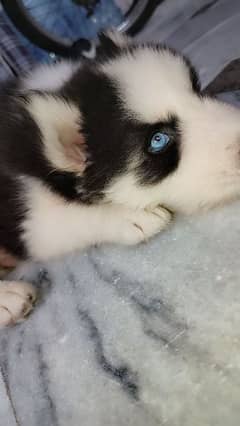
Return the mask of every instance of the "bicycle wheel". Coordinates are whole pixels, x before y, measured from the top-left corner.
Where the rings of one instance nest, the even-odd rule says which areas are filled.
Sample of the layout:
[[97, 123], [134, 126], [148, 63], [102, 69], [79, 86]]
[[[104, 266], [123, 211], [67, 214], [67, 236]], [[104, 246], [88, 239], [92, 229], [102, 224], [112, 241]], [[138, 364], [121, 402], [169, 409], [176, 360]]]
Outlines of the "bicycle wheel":
[[[7, 14], [14, 24], [17, 29], [34, 44], [42, 49], [63, 57], [68, 57], [77, 56], [83, 52], [88, 53], [91, 47], [89, 40], [94, 39], [99, 31], [106, 28], [115, 27], [118, 31], [125, 32], [132, 35], [139, 31], [161, 0], [133, 0], [132, 5], [124, 16], [116, 5], [113, 0], [10, 0], [2, 0], [2, 4]], [[85, 2], [85, 8], [81, 5]], [[86, 6], [88, 6], [88, 10], [86, 12]]]

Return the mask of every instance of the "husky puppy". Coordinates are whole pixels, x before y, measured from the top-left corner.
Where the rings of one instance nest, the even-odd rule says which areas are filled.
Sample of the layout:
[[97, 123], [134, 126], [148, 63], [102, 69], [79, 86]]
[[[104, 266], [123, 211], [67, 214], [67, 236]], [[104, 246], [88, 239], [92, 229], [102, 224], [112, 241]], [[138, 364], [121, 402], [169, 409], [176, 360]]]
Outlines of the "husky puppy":
[[[45, 260], [98, 243], [137, 244], [153, 236], [165, 228], [171, 220], [171, 211], [188, 214], [240, 197], [240, 114], [237, 109], [201, 94], [197, 74], [188, 60], [179, 54], [161, 45], [155, 44], [131, 44], [124, 38], [111, 34], [101, 36], [101, 46], [97, 59], [80, 63], [63, 62], [52, 66], [42, 66], [25, 77], [10, 83], [1, 89], [0, 108], [0, 265], [9, 267], [24, 259]], [[37, 293], [29, 283], [0, 281], [0, 325], [12, 324], [24, 318], [32, 308]]]

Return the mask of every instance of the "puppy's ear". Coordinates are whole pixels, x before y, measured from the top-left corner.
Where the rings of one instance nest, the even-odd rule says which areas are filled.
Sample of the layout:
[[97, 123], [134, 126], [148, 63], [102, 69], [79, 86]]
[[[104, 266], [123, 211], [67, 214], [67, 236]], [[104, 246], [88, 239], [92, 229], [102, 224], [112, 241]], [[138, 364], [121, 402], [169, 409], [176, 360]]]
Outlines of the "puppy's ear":
[[58, 133], [58, 138], [59, 142], [58, 153], [56, 152], [62, 166], [65, 170], [77, 173], [77, 174], [82, 175], [86, 168], [89, 164], [89, 157], [86, 146], [85, 139], [79, 128], [75, 126], [68, 125], [65, 123], [61, 126], [59, 125], [57, 129]]
[[98, 47], [97, 52], [99, 55], [103, 55], [111, 57], [116, 55], [125, 47], [130, 44], [130, 40], [127, 36], [123, 34], [113, 30], [108, 30], [110, 31], [102, 32], [98, 35], [99, 41], [100, 43]]
[[85, 138], [81, 130], [81, 114], [78, 108], [74, 105], [56, 96], [48, 95], [42, 96], [34, 94], [31, 99], [28, 107], [31, 115], [33, 116], [37, 123], [41, 132], [45, 154], [48, 160], [52, 165], [55, 170], [67, 171], [76, 173], [80, 175], [84, 172], [88, 164], [88, 157], [86, 147]]

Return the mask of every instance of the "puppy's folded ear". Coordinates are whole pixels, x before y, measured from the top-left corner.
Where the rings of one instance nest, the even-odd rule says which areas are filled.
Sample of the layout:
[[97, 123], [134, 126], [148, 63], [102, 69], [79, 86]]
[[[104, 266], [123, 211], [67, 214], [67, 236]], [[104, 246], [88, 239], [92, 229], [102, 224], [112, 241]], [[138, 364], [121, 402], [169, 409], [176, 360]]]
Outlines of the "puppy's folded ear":
[[86, 168], [89, 163], [89, 154], [88, 154], [84, 136], [81, 133], [80, 129], [74, 126], [64, 124], [64, 125], [58, 127], [59, 149], [59, 155], [61, 155], [63, 160], [64, 168], [70, 171], [74, 172], [78, 174], [83, 174]]
[[84, 134], [81, 131], [81, 114], [78, 108], [73, 104], [55, 96], [47, 95], [43, 96], [39, 95], [34, 95], [30, 100], [28, 107], [30, 113], [34, 118], [41, 132], [45, 156], [52, 165], [54, 170], [58, 169], [64, 171], [73, 172], [82, 175], [89, 163]]

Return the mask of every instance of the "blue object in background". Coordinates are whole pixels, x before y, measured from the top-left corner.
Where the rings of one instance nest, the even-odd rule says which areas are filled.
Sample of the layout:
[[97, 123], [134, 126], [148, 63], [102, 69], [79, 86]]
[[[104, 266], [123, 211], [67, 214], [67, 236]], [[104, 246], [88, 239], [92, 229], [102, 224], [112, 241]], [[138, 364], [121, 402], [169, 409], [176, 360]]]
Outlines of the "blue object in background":
[[[99, 31], [101, 29], [114, 27], [120, 24], [123, 19], [123, 15], [113, 0], [100, 0], [98, 4], [95, 6], [93, 15], [88, 18], [86, 9], [83, 7], [78, 5], [71, 0], [24, 0], [24, 4], [36, 21], [46, 30], [54, 35], [74, 41], [80, 38], [94, 39]], [[32, 44], [21, 35], [20, 35], [22, 43], [30, 52], [35, 61], [49, 61], [49, 54]]]

